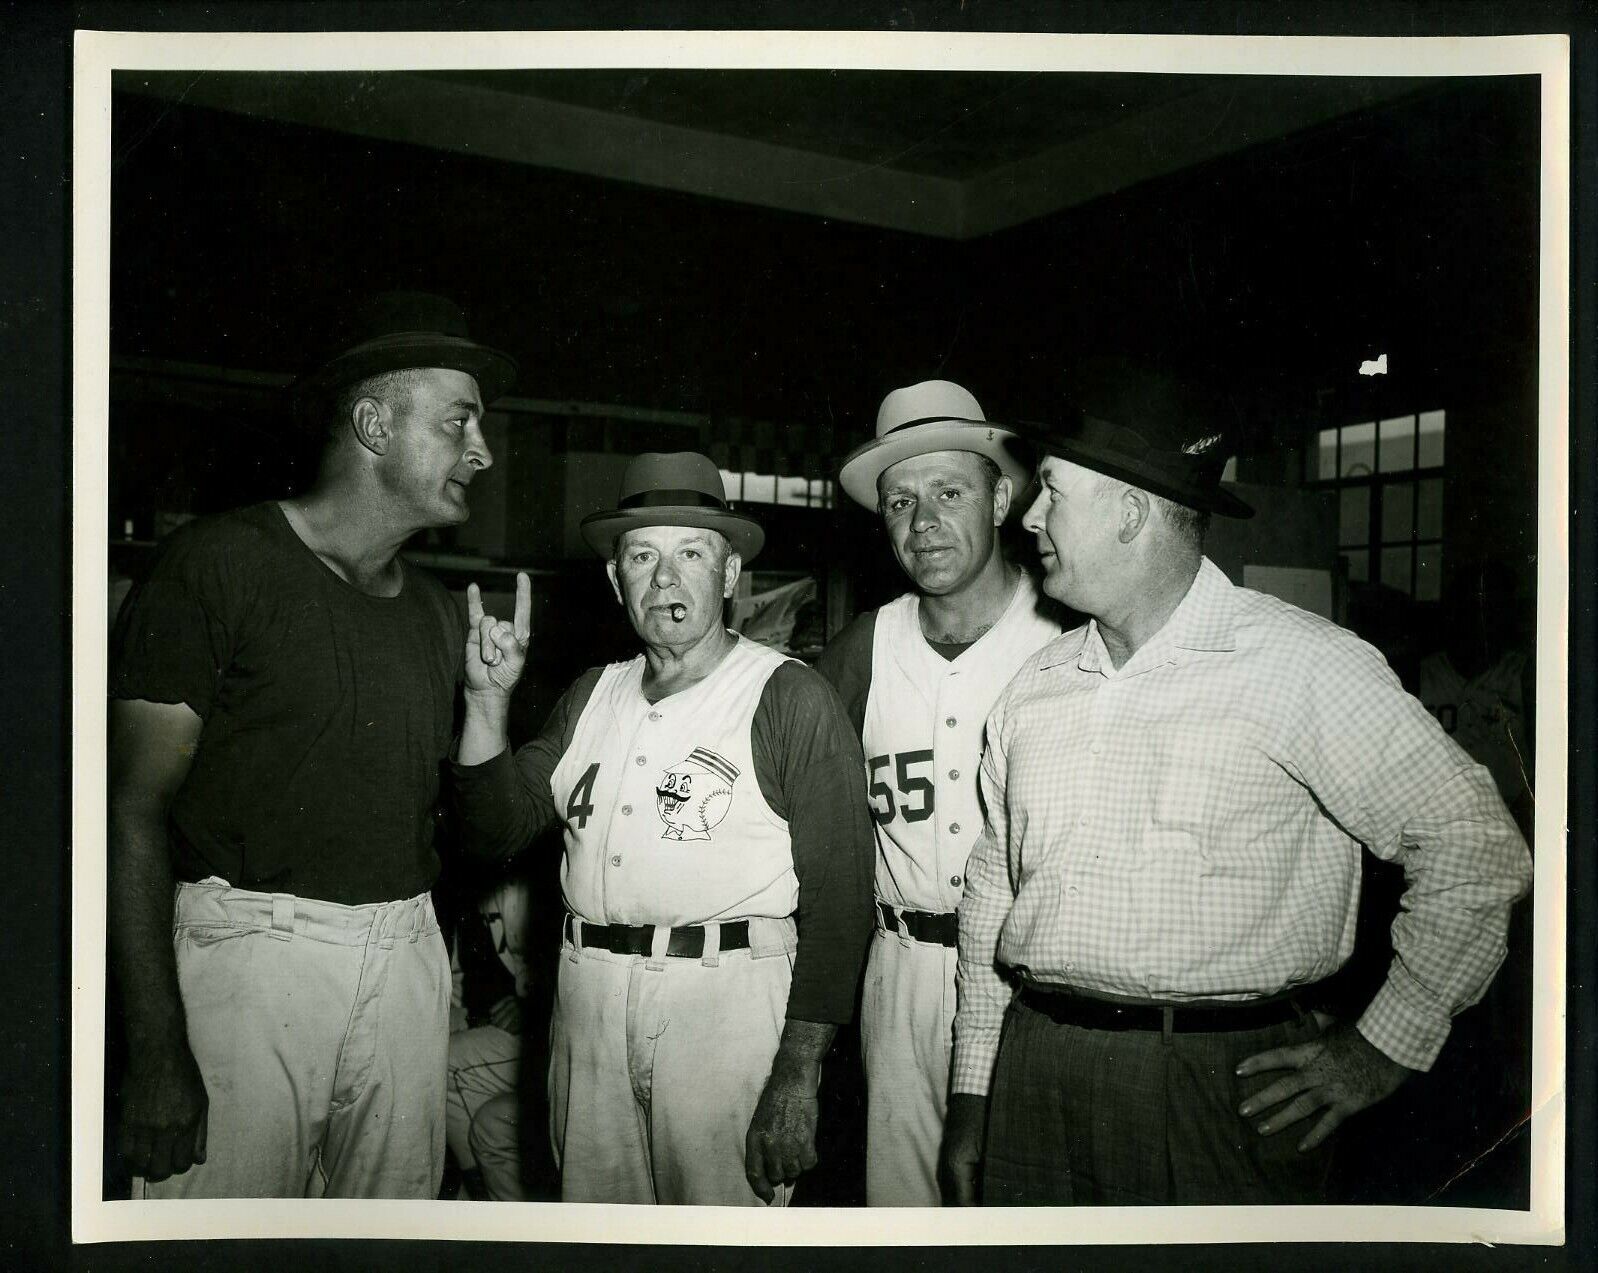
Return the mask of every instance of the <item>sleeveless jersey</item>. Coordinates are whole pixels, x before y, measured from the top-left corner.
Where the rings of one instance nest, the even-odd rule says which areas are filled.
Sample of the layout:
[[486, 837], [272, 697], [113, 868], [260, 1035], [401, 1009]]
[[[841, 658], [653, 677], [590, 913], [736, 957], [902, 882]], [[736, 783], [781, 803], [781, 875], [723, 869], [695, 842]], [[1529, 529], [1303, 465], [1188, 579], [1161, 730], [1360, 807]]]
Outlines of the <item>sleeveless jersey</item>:
[[702, 682], [651, 705], [642, 692], [644, 656], [604, 668], [551, 779], [551, 791], [564, 823], [563, 895], [571, 912], [589, 922], [678, 926], [758, 917], [785, 918], [797, 910], [798, 890], [787, 825], [765, 802], [755, 771], [750, 729], [764, 686], [786, 658], [742, 638]]
[[909, 592], [878, 610], [873, 636], [871, 678], [862, 732], [870, 802], [876, 826], [877, 856], [875, 887], [878, 898], [901, 908], [938, 913], [954, 912], [961, 897], [966, 860], [983, 827], [977, 781], [986, 719], [999, 694], [1029, 655], [1061, 633], [1062, 625], [1038, 613], [1039, 594], [1031, 577], [1024, 574], [1006, 611], [987, 633], [951, 661], [929, 646], [919, 626], [919, 596]]

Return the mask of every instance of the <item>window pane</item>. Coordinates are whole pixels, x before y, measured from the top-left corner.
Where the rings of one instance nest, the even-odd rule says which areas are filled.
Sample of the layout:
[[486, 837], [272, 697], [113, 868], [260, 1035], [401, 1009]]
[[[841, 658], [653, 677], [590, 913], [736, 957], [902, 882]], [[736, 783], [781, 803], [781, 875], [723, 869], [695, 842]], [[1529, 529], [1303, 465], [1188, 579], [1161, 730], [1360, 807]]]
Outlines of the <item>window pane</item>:
[[1373, 471], [1375, 459], [1375, 423], [1366, 423], [1345, 427], [1342, 432], [1341, 477], [1369, 476]]
[[1324, 429], [1319, 432], [1317, 448], [1311, 453], [1316, 467], [1311, 475], [1312, 479], [1327, 480], [1335, 480], [1338, 475], [1337, 466], [1337, 429]]
[[1422, 480], [1418, 485], [1417, 535], [1421, 538], [1441, 538], [1443, 518], [1443, 480], [1439, 478]]
[[1415, 418], [1410, 416], [1381, 420], [1379, 427], [1379, 468], [1381, 472], [1401, 472], [1414, 468], [1415, 440]]
[[1407, 541], [1413, 538], [1414, 486], [1407, 482], [1389, 484], [1384, 488], [1382, 498], [1382, 538], [1383, 542]]
[[1418, 432], [1418, 467], [1441, 467], [1444, 462], [1444, 444], [1445, 412], [1440, 410], [1420, 413]]
[[1437, 543], [1419, 545], [1417, 549], [1415, 595], [1416, 601], [1437, 601], [1440, 597], [1441, 565], [1442, 545]]
[[1410, 545], [1394, 548], [1386, 548], [1381, 551], [1380, 568], [1381, 572], [1379, 582], [1384, 586], [1397, 589], [1407, 593], [1412, 591], [1411, 567], [1412, 561], [1412, 550]]
[[811, 479], [808, 485], [810, 505], [818, 508], [827, 506], [826, 479]]
[[776, 476], [746, 471], [743, 475], [743, 499], [748, 502], [776, 503]]
[[1361, 485], [1342, 489], [1340, 495], [1339, 540], [1340, 545], [1364, 546], [1368, 544], [1370, 531], [1369, 520], [1370, 487]]
[[1369, 555], [1368, 551], [1362, 549], [1354, 551], [1344, 551], [1341, 555], [1348, 567], [1348, 578], [1351, 583], [1368, 583], [1369, 573], [1368, 567]]
[[805, 506], [808, 502], [808, 482], [802, 477], [778, 477], [777, 482], [778, 490], [776, 502], [780, 504]]
[[720, 470], [724, 486], [725, 498], [730, 501], [742, 499], [742, 474], [726, 470]]

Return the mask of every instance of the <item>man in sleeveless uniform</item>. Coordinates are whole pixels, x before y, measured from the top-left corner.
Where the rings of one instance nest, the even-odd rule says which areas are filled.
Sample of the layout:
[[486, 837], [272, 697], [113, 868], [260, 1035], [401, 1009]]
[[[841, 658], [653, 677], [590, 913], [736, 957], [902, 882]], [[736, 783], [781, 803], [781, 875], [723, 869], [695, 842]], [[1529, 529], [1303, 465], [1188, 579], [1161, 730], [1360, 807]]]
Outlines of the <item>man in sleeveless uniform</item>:
[[639, 455], [625, 471], [618, 507], [581, 523], [645, 649], [637, 658], [583, 673], [560, 700], [539, 736], [512, 755], [506, 745], [505, 714], [530, 641], [528, 587], [523, 576], [512, 623], [484, 615], [474, 586], [468, 596], [477, 636], [467, 641], [467, 712], [453, 777], [465, 846], [483, 856], [515, 854], [553, 821], [563, 824], [562, 890], [567, 907], [551, 1044], [551, 1130], [565, 1201], [740, 1205], [787, 1204], [793, 1182], [814, 1163], [820, 1064], [838, 1024], [848, 1020], [870, 920], [871, 832], [863, 799], [861, 751], [836, 694], [816, 672], [726, 630], [722, 611], [743, 566], [764, 544], [759, 524], [726, 506], [719, 470], [703, 455]]
[[1062, 632], [1061, 612], [1001, 550], [999, 529], [1029, 483], [1032, 474], [1006, 442], [1014, 434], [987, 423], [976, 398], [957, 384], [934, 379], [891, 392], [880, 405], [875, 437], [846, 458], [839, 481], [851, 498], [880, 514], [895, 556], [914, 586], [892, 603], [859, 616], [829, 645], [817, 667], [838, 690], [862, 739], [876, 839], [876, 933], [870, 947], [860, 1014], [867, 1083], [867, 1200], [870, 1205], [939, 1205], [938, 1163], [947, 1101], [955, 1003], [956, 917], [967, 856], [982, 828], [977, 781], [984, 723], [996, 697], [1026, 657]]
[[438, 870], [432, 833], [440, 767], [449, 749], [462, 640], [459, 615], [441, 584], [398, 555], [414, 531], [466, 521], [468, 483], [492, 461], [480, 427], [484, 407], [511, 384], [514, 364], [468, 338], [458, 309], [437, 297], [391, 293], [358, 310], [335, 356], [297, 386], [299, 407], [327, 431], [319, 476], [307, 494], [200, 520], [174, 533], [124, 607], [111, 644], [108, 868], [111, 951], [125, 1009], [129, 1065], [123, 1092], [123, 1146], [140, 1197], [437, 1197], [444, 1160], [444, 1088], [451, 973], [429, 894]]

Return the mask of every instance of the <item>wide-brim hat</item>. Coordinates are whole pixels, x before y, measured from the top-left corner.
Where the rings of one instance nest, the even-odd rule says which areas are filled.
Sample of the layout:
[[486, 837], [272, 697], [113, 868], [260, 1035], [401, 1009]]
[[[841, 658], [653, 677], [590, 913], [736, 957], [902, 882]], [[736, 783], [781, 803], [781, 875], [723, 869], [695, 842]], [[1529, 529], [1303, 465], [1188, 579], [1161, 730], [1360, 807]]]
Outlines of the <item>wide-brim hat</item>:
[[1239, 428], [1236, 414], [1220, 396], [1194, 382], [1139, 362], [1114, 358], [1090, 365], [1075, 388], [1073, 404], [1060, 424], [1018, 426], [1017, 434], [1040, 454], [1060, 457], [1195, 510], [1237, 518], [1253, 518], [1255, 509], [1221, 484], [1221, 476], [1235, 448], [1230, 436]]
[[416, 292], [388, 292], [369, 298], [349, 312], [328, 344], [329, 352], [317, 367], [292, 385], [294, 397], [301, 405], [368, 377], [404, 369], [436, 367], [461, 371], [474, 377], [485, 405], [506, 393], [517, 376], [517, 365], [507, 354], [471, 339], [464, 314], [455, 303], [441, 296]]
[[991, 459], [1014, 484], [1015, 505], [1031, 479], [1031, 466], [1013, 430], [987, 422], [975, 397], [960, 385], [945, 380], [928, 380], [890, 392], [879, 407], [874, 438], [853, 450], [844, 460], [838, 479], [847, 494], [858, 503], [874, 511], [878, 505], [877, 479], [886, 469], [904, 459], [939, 451], [968, 451]]
[[721, 472], [710, 458], [694, 452], [642, 453], [629, 462], [621, 480], [617, 508], [585, 516], [579, 528], [586, 543], [601, 557], [612, 557], [616, 539], [628, 529], [664, 525], [709, 528], [723, 534], [746, 564], [761, 550], [766, 535], [755, 519], [728, 507]]

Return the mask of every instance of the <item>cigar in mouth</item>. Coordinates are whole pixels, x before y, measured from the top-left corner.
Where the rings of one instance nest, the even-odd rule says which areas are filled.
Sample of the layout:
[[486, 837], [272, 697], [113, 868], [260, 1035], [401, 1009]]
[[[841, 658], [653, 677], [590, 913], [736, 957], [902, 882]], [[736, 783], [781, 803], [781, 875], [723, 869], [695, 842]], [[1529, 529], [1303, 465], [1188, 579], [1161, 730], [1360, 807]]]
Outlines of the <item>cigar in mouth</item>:
[[674, 621], [681, 622], [686, 618], [687, 608], [683, 603], [675, 603], [670, 606], [669, 612], [671, 617]]

